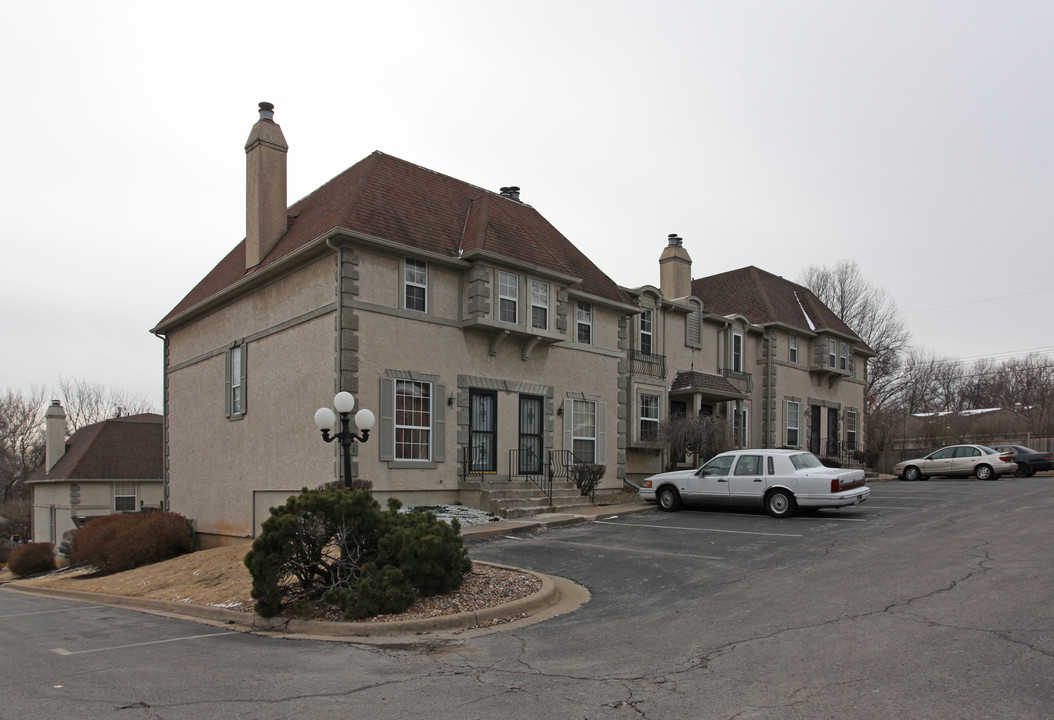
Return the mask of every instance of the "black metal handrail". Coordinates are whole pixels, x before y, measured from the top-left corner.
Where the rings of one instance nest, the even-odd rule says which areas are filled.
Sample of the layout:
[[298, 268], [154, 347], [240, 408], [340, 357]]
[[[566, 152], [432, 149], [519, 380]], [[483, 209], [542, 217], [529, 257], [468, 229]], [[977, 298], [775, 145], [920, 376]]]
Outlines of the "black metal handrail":
[[666, 378], [667, 370], [666, 357], [663, 355], [652, 354], [630, 349], [628, 356], [630, 367], [630, 372], [635, 374], [646, 375], [662, 378]]
[[509, 473], [510, 479], [514, 477], [522, 477], [536, 486], [545, 494], [549, 505], [552, 505], [553, 493], [552, 475], [548, 470], [548, 463], [543, 463], [542, 457], [531, 448], [510, 449], [509, 464]]

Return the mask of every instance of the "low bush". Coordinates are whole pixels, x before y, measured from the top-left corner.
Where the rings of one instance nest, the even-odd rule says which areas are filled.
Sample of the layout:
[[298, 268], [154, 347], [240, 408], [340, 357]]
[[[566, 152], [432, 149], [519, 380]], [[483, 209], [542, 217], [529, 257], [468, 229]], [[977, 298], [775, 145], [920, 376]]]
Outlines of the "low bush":
[[106, 574], [121, 572], [174, 557], [192, 550], [192, 537], [189, 522], [181, 515], [169, 512], [147, 513], [114, 514], [93, 519], [77, 531], [72, 540], [70, 559], [71, 565], [93, 565], [98, 572]]
[[606, 471], [606, 465], [588, 464], [576, 464], [569, 467], [569, 472], [570, 478], [574, 484], [579, 489], [581, 496], [592, 496], [595, 492], [596, 487], [602, 479]]
[[269, 618], [286, 608], [321, 602], [339, 607], [348, 619], [405, 611], [418, 597], [450, 592], [459, 586], [472, 565], [463, 546], [458, 522], [448, 525], [423, 509], [401, 514], [399, 501], [390, 499], [385, 512], [368, 491], [330, 488], [304, 491], [272, 511], [244, 561], [253, 579], [252, 593], [256, 613]]
[[56, 569], [54, 550], [54, 544], [49, 542], [31, 543], [14, 548], [8, 556], [7, 567], [17, 578], [51, 571]]

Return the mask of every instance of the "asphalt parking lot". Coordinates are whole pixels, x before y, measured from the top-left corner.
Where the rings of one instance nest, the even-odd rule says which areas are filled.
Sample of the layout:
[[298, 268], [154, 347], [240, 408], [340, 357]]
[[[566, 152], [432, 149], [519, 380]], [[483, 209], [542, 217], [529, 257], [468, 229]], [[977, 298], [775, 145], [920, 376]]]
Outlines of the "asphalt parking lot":
[[569, 718], [1046, 718], [1054, 704], [1054, 566], [1051, 562], [1054, 478], [1036, 477], [983, 483], [972, 480], [874, 483], [871, 500], [859, 506], [776, 520], [757, 510], [659, 512], [602, 517], [592, 524], [469, 542], [471, 556], [566, 577], [590, 589], [592, 600], [576, 611], [547, 621], [478, 637], [438, 641], [424, 637], [385, 647], [260, 637], [117, 609], [0, 593], [0, 619], [8, 628], [1, 657], [6, 689], [0, 717], [111, 717], [118, 708], [126, 718], [292, 717]]

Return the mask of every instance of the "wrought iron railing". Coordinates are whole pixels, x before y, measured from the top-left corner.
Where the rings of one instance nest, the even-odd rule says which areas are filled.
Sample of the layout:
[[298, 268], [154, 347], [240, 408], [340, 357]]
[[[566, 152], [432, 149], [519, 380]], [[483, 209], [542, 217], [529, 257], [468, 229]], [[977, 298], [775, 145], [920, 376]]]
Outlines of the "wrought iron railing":
[[509, 478], [521, 477], [532, 483], [544, 493], [550, 505], [553, 501], [553, 488], [555, 478], [570, 479], [569, 467], [581, 463], [571, 450], [549, 451], [544, 461], [540, 455], [530, 448], [510, 449], [509, 464]]
[[652, 376], [661, 378], [665, 378], [667, 373], [667, 367], [665, 355], [652, 354], [630, 349], [628, 357], [630, 366], [630, 372], [635, 374]]

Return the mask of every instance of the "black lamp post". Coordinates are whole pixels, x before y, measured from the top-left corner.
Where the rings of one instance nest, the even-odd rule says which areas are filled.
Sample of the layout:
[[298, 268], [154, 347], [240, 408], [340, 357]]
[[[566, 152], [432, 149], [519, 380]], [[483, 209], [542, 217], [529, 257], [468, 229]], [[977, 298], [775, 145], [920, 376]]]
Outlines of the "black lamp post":
[[[357, 435], [350, 430], [351, 413], [355, 405], [355, 399], [351, 393], [343, 391], [335, 395], [333, 403], [336, 413], [330, 408], [319, 408], [314, 415], [315, 424], [321, 431], [324, 441], [328, 443], [338, 439], [342, 447], [344, 476], [344, 484], [350, 490], [352, 486], [351, 459], [351, 448], [355, 441], [366, 442], [375, 423], [374, 413], [367, 409], [360, 409], [355, 415], [355, 423], [362, 435]], [[336, 424], [337, 412], [340, 416], [341, 430], [333, 435], [329, 434]]]

